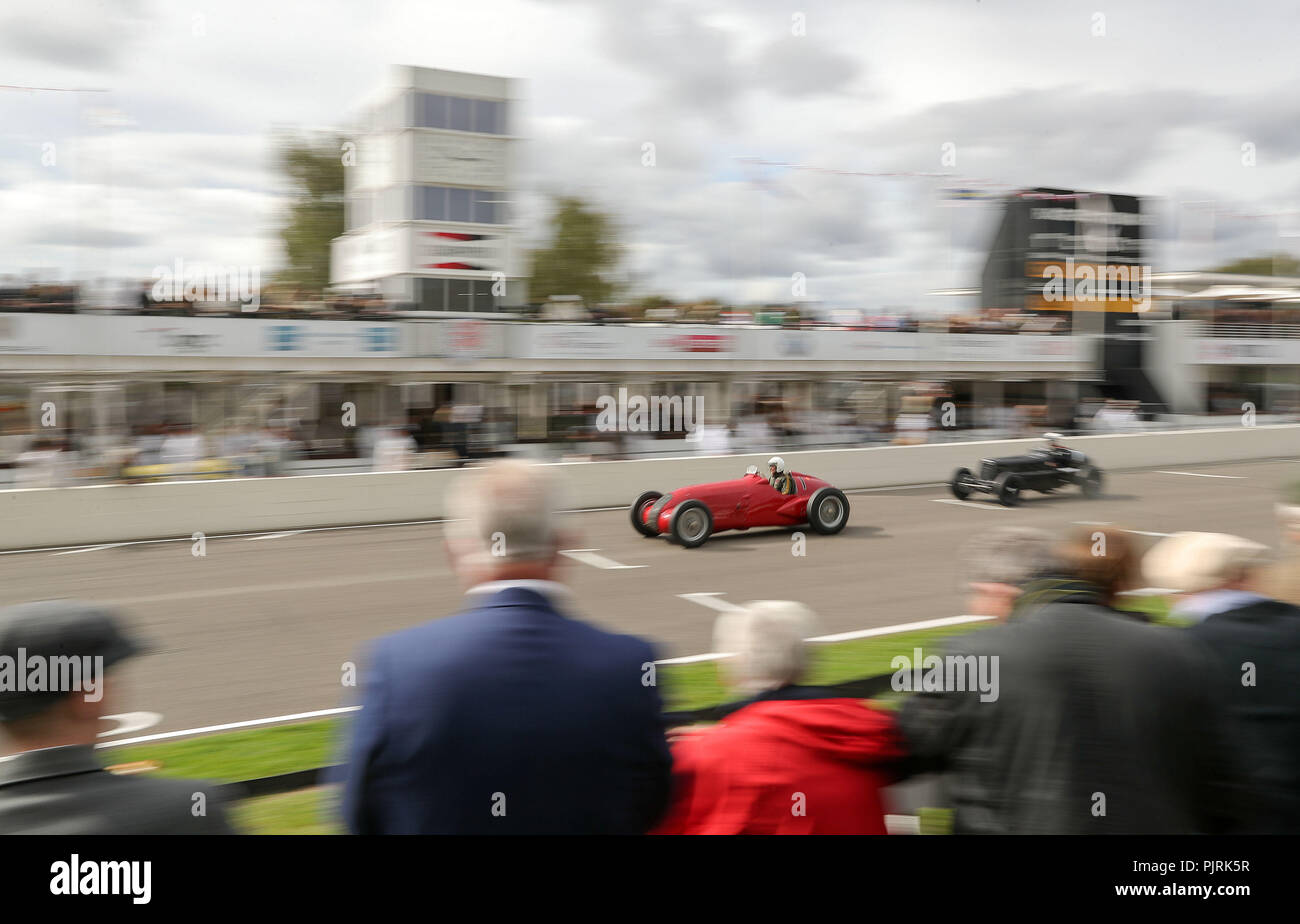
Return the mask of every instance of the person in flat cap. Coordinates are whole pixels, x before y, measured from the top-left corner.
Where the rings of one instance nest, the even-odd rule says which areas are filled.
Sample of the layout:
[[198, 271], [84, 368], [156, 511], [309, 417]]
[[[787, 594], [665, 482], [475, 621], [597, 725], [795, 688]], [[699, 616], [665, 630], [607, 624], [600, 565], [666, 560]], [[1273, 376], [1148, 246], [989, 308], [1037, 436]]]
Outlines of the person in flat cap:
[[0, 744], [7, 756], [0, 758], [0, 834], [206, 834], [233, 833], [218, 795], [210, 786], [193, 781], [107, 773], [94, 750], [104, 715], [112, 713], [113, 668], [145, 649], [141, 642], [126, 632], [116, 611], [84, 600], [52, 600], [0, 607]]
[[1250, 832], [1300, 833], [1300, 676], [1300, 608], [1263, 594], [1260, 579], [1267, 562], [1266, 547], [1241, 537], [1223, 534], [1188, 532], [1164, 538], [1149, 551], [1142, 565], [1149, 582], [1177, 593], [1173, 614], [1193, 620], [1188, 632], [1205, 643], [1219, 665], [1218, 688], [1228, 705], [1229, 717], [1244, 751], [1242, 764], [1248, 773]]

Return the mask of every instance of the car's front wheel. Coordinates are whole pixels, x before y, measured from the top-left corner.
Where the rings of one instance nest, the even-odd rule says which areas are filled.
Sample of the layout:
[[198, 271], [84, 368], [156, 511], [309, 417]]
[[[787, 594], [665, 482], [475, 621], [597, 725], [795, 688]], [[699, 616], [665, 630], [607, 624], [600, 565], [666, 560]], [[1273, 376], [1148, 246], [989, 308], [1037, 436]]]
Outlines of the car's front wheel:
[[707, 541], [712, 531], [712, 516], [706, 505], [697, 500], [687, 500], [677, 507], [672, 516], [670, 529], [673, 539], [686, 548], [695, 548]]
[[640, 534], [646, 537], [654, 537], [658, 536], [658, 530], [645, 523], [645, 513], [648, 508], [654, 505], [662, 496], [661, 492], [647, 491], [640, 495], [631, 506], [630, 513], [631, 523]]
[[824, 487], [817, 490], [808, 501], [807, 514], [811, 528], [819, 534], [830, 535], [838, 533], [845, 527], [849, 514], [849, 505], [845, 496], [840, 490], [832, 487]]
[[969, 469], [963, 467], [956, 470], [951, 480], [950, 485], [951, 492], [958, 500], [964, 500], [968, 498], [972, 492], [973, 488], [970, 483], [973, 476]]
[[999, 475], [994, 484], [995, 493], [1000, 503], [1005, 506], [1010, 507], [1019, 505], [1021, 497], [1021, 486], [1020, 479], [1012, 473], [1004, 473]]

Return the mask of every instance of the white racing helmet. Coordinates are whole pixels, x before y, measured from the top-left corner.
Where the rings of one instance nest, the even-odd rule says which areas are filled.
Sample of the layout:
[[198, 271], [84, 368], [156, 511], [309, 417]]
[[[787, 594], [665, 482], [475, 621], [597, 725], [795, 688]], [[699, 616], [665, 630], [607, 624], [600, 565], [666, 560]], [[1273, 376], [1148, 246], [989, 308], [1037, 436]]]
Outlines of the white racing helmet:
[[778, 456], [774, 456], [769, 459], [768, 464], [769, 469], [774, 466], [779, 474], [785, 472], [785, 464], [783, 459]]

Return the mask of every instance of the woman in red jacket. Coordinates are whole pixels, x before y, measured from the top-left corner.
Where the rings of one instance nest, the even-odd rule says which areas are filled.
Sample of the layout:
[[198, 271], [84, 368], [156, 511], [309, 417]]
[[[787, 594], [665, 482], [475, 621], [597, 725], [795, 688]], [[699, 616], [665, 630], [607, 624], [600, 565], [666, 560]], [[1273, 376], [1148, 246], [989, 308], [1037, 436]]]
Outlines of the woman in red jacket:
[[671, 807], [655, 833], [708, 834], [886, 834], [880, 787], [893, 781], [893, 766], [904, 754], [892, 715], [868, 707], [861, 700], [828, 696], [826, 689], [796, 685], [806, 667], [805, 637], [813, 633], [813, 615], [801, 604], [783, 601], [758, 601], [720, 617], [714, 629], [718, 650], [737, 653], [721, 663], [727, 683], [752, 699], [716, 726], [682, 729], [673, 742], [674, 795]]

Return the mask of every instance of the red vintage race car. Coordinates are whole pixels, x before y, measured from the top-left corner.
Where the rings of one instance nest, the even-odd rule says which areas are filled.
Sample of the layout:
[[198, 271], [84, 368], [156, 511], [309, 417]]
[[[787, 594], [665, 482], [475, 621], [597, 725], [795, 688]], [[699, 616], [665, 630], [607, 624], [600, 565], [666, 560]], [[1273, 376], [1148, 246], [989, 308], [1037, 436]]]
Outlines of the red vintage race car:
[[756, 466], [750, 466], [743, 477], [734, 480], [690, 486], [674, 490], [667, 495], [653, 490], [641, 494], [630, 507], [632, 526], [645, 537], [666, 536], [689, 549], [700, 546], [714, 533], [726, 530], [744, 530], [752, 527], [808, 525], [814, 532], [830, 535], [840, 532], [846, 525], [850, 506], [843, 492], [817, 477], [797, 472], [789, 473], [795, 484], [795, 494], [780, 494], [758, 471]]

